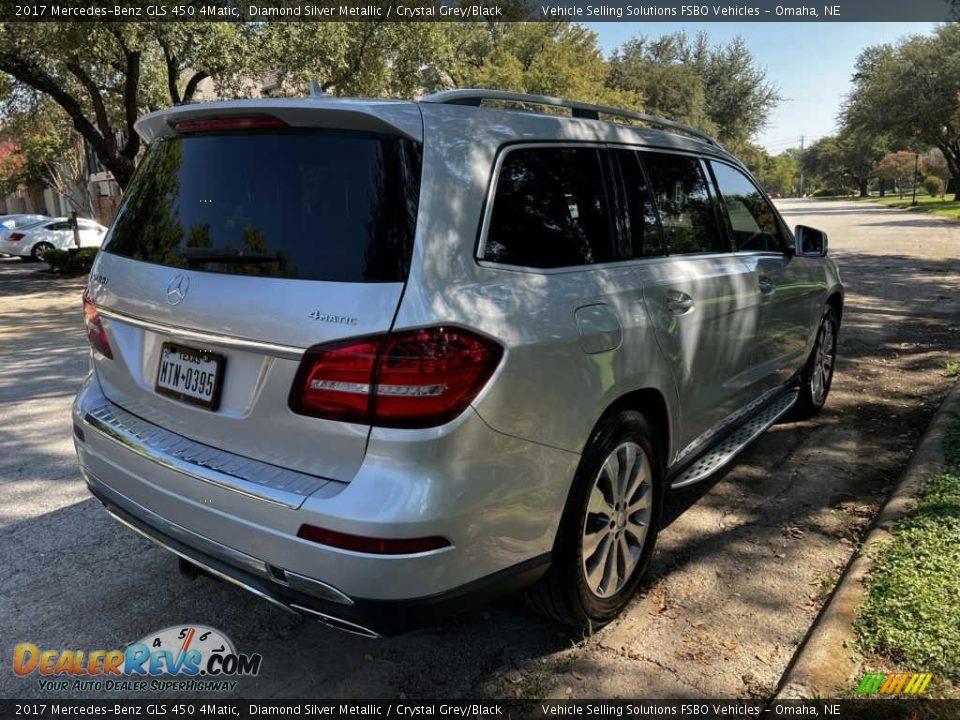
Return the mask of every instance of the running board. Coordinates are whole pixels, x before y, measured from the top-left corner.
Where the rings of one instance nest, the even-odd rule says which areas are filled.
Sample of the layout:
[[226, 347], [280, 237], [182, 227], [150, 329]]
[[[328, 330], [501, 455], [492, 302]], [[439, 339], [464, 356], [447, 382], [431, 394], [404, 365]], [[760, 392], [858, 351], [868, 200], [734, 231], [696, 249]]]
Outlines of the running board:
[[671, 489], [684, 488], [707, 478], [726, 465], [751, 443], [791, 409], [797, 401], [799, 390], [793, 389], [764, 406], [759, 412], [707, 450], [671, 480]]

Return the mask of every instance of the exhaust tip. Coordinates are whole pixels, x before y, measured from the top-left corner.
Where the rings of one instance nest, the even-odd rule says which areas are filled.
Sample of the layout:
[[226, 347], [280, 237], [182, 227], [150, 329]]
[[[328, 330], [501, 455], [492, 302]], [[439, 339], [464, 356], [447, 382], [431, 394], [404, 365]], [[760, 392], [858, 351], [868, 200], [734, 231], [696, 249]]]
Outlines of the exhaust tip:
[[375, 631], [352, 622], [335, 617], [310, 608], [291, 603], [290, 607], [299, 612], [305, 613], [313, 617], [323, 624], [334, 629], [364, 637], [377, 639], [382, 636]]

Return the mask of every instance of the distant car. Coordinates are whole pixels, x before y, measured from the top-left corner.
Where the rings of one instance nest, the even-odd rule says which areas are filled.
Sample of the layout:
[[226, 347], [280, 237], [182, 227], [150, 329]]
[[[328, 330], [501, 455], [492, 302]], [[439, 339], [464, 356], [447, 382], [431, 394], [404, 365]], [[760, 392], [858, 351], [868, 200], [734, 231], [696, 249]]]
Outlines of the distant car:
[[[0, 241], [5, 240], [7, 236], [19, 228], [32, 225], [47, 220], [51, 220], [50, 216], [33, 214], [15, 214], [0, 217]], [[0, 250], [0, 255], [7, 255]]]
[[[19, 256], [33, 261], [40, 261], [45, 252], [53, 248], [64, 249], [74, 246], [74, 237], [69, 218], [47, 218], [50, 222], [41, 221], [33, 224], [20, 227], [12, 232], [0, 234], [0, 253]], [[81, 247], [99, 247], [108, 229], [92, 220], [81, 218], [77, 220]]]
[[52, 220], [51, 216], [36, 214], [15, 214], [0, 217], [0, 238], [9, 232], [18, 228], [35, 224], [47, 220]]
[[768, 193], [768, 197], [771, 199], [782, 199], [782, 195], [778, 192], [771, 192], [773, 193]]

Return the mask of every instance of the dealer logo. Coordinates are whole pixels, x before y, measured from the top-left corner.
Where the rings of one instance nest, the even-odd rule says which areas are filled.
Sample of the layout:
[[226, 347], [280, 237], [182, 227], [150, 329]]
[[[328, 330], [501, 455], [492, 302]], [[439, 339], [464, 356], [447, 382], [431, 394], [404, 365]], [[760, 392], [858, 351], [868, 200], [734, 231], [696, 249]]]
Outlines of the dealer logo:
[[218, 629], [202, 625], [170, 626], [147, 636], [121, 650], [75, 650], [41, 649], [33, 643], [21, 643], [15, 646], [13, 669], [18, 676], [39, 675], [40, 689], [50, 691], [103, 690], [234, 690], [237, 676], [254, 676], [259, 673], [262, 661], [261, 654], [239, 653], [230, 639]]

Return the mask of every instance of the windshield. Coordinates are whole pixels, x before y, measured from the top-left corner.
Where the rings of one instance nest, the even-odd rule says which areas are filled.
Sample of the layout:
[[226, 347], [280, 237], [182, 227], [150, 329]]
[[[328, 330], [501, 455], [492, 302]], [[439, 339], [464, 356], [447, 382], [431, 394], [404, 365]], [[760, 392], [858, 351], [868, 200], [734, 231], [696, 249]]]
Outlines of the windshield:
[[118, 213], [106, 251], [137, 260], [210, 272], [349, 282], [393, 282], [406, 280], [414, 235], [420, 184], [420, 144], [403, 139], [378, 135], [329, 131], [275, 131], [175, 137], [154, 142], [141, 164]]

